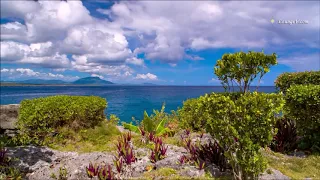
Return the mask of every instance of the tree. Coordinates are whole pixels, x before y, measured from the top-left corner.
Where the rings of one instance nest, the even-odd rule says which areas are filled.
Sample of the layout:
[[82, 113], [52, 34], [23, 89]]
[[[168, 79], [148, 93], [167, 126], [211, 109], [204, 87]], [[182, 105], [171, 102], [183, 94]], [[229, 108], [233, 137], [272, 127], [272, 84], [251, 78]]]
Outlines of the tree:
[[251, 84], [254, 79], [259, 78], [257, 89], [263, 76], [270, 71], [270, 67], [277, 64], [276, 55], [275, 53], [269, 55], [265, 55], [263, 51], [259, 52], [249, 51], [248, 53], [242, 52], [238, 52], [234, 54], [224, 54], [221, 59], [218, 60], [214, 68], [214, 72], [221, 82], [225, 90], [231, 91], [231, 86], [234, 92], [234, 85], [238, 86], [241, 92], [246, 93], [249, 89]]

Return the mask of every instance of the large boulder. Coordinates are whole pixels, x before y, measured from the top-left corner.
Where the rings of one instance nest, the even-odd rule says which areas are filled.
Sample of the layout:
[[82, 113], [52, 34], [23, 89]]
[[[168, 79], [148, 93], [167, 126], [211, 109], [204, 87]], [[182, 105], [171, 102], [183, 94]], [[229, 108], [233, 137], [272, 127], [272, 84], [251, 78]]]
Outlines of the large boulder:
[[8, 105], [0, 105], [0, 134], [6, 134], [10, 136], [14, 134], [15, 134], [16, 127], [15, 124], [17, 122], [18, 118], [18, 114], [20, 105], [18, 104], [12, 104]]
[[60, 168], [66, 168], [67, 174], [68, 179], [89, 179], [86, 172], [86, 168], [90, 162], [96, 163], [100, 163], [113, 164], [113, 155], [110, 153], [97, 152], [87, 153], [80, 154], [75, 152], [63, 152], [55, 150], [46, 147], [24, 146], [26, 147], [8, 147], [8, 153], [9, 157], [14, 157], [13, 166], [18, 168], [21, 172], [26, 174], [26, 179], [34, 180], [47, 179], [54, 179], [53, 176], [59, 177], [60, 172]]

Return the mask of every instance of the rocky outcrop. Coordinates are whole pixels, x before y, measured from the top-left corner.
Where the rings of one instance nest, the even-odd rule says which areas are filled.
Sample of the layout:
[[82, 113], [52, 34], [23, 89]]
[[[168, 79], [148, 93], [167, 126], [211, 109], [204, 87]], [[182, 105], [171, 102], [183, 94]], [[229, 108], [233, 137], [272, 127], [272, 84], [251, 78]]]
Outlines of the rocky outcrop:
[[[80, 154], [76, 152], [63, 152], [44, 147], [26, 146], [24, 147], [15, 147], [7, 148], [9, 156], [15, 159], [12, 165], [20, 170], [24, 175], [25, 173], [24, 179], [36, 180], [49, 179], [54, 179], [53, 176], [59, 177], [60, 172], [59, 168], [66, 168], [67, 172], [67, 179], [73, 180], [74, 179], [89, 180], [86, 171], [86, 167], [90, 162], [95, 163], [104, 163], [112, 165], [113, 163], [114, 154], [105, 152], [93, 152]], [[176, 169], [180, 176], [190, 178], [203, 177], [205, 172], [203, 170], [199, 170], [193, 166], [189, 164], [178, 165], [177, 161], [180, 156], [186, 153], [185, 149], [173, 145], [169, 145], [167, 157], [155, 164], [150, 162], [148, 149], [144, 148], [140, 148], [136, 150], [136, 155], [140, 154], [136, 162], [132, 164], [132, 173], [130, 177], [140, 179], [146, 171], [147, 166], [154, 165], [157, 169], [165, 167]], [[279, 171], [274, 169], [271, 169], [260, 175], [259, 179], [265, 180], [274, 179], [290, 179]], [[232, 176], [231, 172], [220, 172], [215, 166], [211, 165], [205, 169], [213, 175], [211, 176], [218, 177], [223, 176], [229, 178], [233, 177]], [[115, 167], [113, 167], [113, 171], [116, 172]], [[163, 179], [163, 177], [158, 177], [158, 179]]]
[[8, 105], [1, 105], [0, 108], [0, 134], [6, 134], [9, 136], [13, 136], [16, 132], [16, 128], [15, 123], [17, 122], [19, 109], [20, 105], [18, 104], [12, 104]]

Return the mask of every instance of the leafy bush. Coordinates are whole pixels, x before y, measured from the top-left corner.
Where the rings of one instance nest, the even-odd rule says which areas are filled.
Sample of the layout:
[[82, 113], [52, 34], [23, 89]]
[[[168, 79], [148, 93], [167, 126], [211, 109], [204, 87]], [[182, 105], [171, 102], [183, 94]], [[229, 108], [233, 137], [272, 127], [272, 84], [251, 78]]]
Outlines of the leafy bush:
[[53, 96], [40, 98], [29, 100], [22, 100], [17, 125], [17, 126], [20, 131], [20, 136], [17, 137], [16, 140], [22, 143], [33, 143], [40, 144], [45, 137], [53, 133], [57, 133], [61, 127], [67, 127], [74, 130], [79, 130], [79, 129], [92, 127], [96, 125], [101, 121], [105, 120], [105, 116], [104, 111], [107, 105], [107, 103], [105, 99], [99, 97], [89, 96], [68, 96], [62, 95], [58, 96]]
[[298, 138], [297, 134], [295, 121], [292, 120], [284, 117], [278, 120], [275, 126], [275, 127], [277, 130], [277, 134], [275, 135], [271, 144], [271, 149], [274, 151], [284, 153], [282, 152], [287, 152], [295, 150], [297, 147], [297, 142]]
[[190, 128], [196, 131], [199, 131], [205, 127], [207, 119], [206, 118], [204, 115], [205, 113], [205, 108], [204, 110], [203, 105], [200, 100], [200, 99], [195, 98], [193, 99], [189, 99], [183, 102], [183, 104], [182, 108], [178, 110], [178, 113], [180, 117], [180, 127], [184, 129], [189, 128]]
[[302, 136], [303, 140], [301, 148], [310, 148], [315, 151], [320, 151], [320, 85], [294, 85], [289, 88], [286, 93], [286, 102], [285, 111], [288, 117], [296, 121], [298, 135]]
[[118, 124], [120, 120], [120, 118], [113, 114], [110, 114], [109, 121], [111, 124], [118, 125]]
[[224, 147], [225, 155], [229, 160], [233, 170], [236, 179], [241, 179], [251, 177], [253, 178], [258, 176], [258, 174], [264, 171], [266, 167], [266, 162], [260, 152], [261, 146], [269, 145], [273, 137], [273, 127], [277, 121], [275, 115], [280, 112], [284, 104], [283, 98], [281, 94], [268, 94], [255, 92], [253, 93], [247, 93], [239, 96], [239, 94], [213, 94], [209, 96], [200, 97], [206, 106], [206, 111], [210, 114], [208, 117], [208, 122], [207, 131], [211, 133], [218, 141], [221, 147]]
[[269, 94], [253, 92], [255, 93], [247, 93], [243, 94], [239, 93], [213, 93], [209, 95], [202, 96], [195, 101], [196, 105], [196, 109], [191, 112], [199, 112], [194, 114], [187, 112], [189, 110], [182, 107], [182, 125], [191, 127], [194, 125], [194, 121], [204, 123], [195, 127], [198, 128], [206, 128], [207, 132], [210, 132], [213, 136], [218, 141], [220, 146], [224, 148], [225, 155], [229, 160], [234, 172], [235, 178], [255, 177], [266, 168], [266, 163], [259, 151], [262, 145], [263, 146], [269, 145], [274, 135], [273, 128], [276, 122], [276, 118], [275, 115], [281, 111], [284, 104], [284, 100], [282, 94]]
[[292, 85], [305, 85], [309, 84], [320, 85], [320, 71], [308, 71], [306, 72], [302, 72], [288, 73], [284, 73], [279, 76], [278, 77], [275, 82], [277, 88], [279, 88], [284, 94], [288, 88]]

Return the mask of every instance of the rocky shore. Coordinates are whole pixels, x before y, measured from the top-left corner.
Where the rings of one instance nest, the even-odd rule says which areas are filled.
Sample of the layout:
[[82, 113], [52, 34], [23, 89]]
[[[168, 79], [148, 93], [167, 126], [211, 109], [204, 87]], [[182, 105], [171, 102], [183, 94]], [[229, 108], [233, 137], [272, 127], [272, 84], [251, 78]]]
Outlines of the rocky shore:
[[[114, 156], [114, 152], [93, 152], [89, 153], [65, 152], [54, 150], [47, 147], [29, 146], [25, 146], [23, 147], [7, 147], [8, 155], [12, 160], [12, 166], [18, 168], [22, 174], [24, 174], [23, 178], [32, 180], [53, 179], [59, 176], [60, 168], [65, 168], [67, 171], [67, 179], [82, 179], [90, 179], [87, 175], [86, 168], [90, 162], [97, 163], [113, 164]], [[154, 167], [154, 171], [164, 168], [168, 168], [173, 169], [176, 173], [172, 175], [188, 178], [203, 178], [205, 171], [203, 170], [198, 170], [196, 167], [189, 164], [183, 164], [181, 165], [177, 163], [180, 157], [187, 154], [186, 148], [168, 144], [168, 150], [165, 158], [153, 164], [150, 161], [150, 149], [146, 148], [134, 148], [136, 156], [136, 161], [131, 166], [130, 176], [122, 177], [125, 179], [129, 178], [141, 179], [145, 178], [144, 174], [148, 171], [148, 167]], [[13, 105], [1, 105], [0, 110], [1, 136], [6, 135], [12, 136], [17, 132], [14, 124], [17, 120], [19, 107], [18, 103]], [[259, 179], [290, 179], [278, 171], [273, 169], [269, 169], [265, 173], [261, 175]], [[218, 168], [214, 165], [208, 165], [205, 170], [209, 172], [215, 177], [225, 176], [230, 178], [232, 173], [227, 170], [226, 172], [220, 172]], [[205, 134], [201, 141], [203, 143], [209, 143], [212, 139], [209, 134]], [[117, 126], [122, 133], [126, 131], [122, 126]], [[157, 179], [164, 179], [168, 178], [160, 175], [154, 178]], [[176, 137], [181, 136], [177, 132]], [[192, 141], [198, 141], [195, 137]]]
[[[24, 147], [13, 147], [7, 148], [9, 157], [14, 157], [13, 165], [26, 175], [24, 179], [34, 180], [47, 179], [54, 179], [53, 174], [58, 177], [60, 167], [66, 168], [68, 179], [75, 180], [82, 180], [89, 179], [86, 172], [86, 167], [91, 162], [113, 164], [114, 153], [94, 152], [80, 154], [76, 152], [64, 152], [58, 151], [45, 147], [26, 146]], [[155, 165], [156, 169], [167, 168], [171, 168], [176, 170], [177, 174], [183, 177], [190, 178], [204, 177], [204, 171], [196, 169], [196, 168], [187, 164], [183, 165], [178, 165], [177, 162], [180, 156], [187, 153], [184, 148], [171, 145], [169, 145], [167, 157], [165, 159], [158, 161]], [[137, 161], [132, 166], [131, 178], [138, 179], [144, 179], [143, 173], [146, 171], [147, 166], [151, 165], [148, 155], [149, 154], [148, 149], [142, 148], [136, 149]], [[290, 179], [275, 169], [270, 169], [261, 175], [259, 179]], [[211, 165], [206, 170], [210, 171], [215, 177], [225, 176], [230, 177], [230, 172], [220, 172], [215, 166]], [[159, 176], [155, 179], [165, 179], [166, 177]]]

